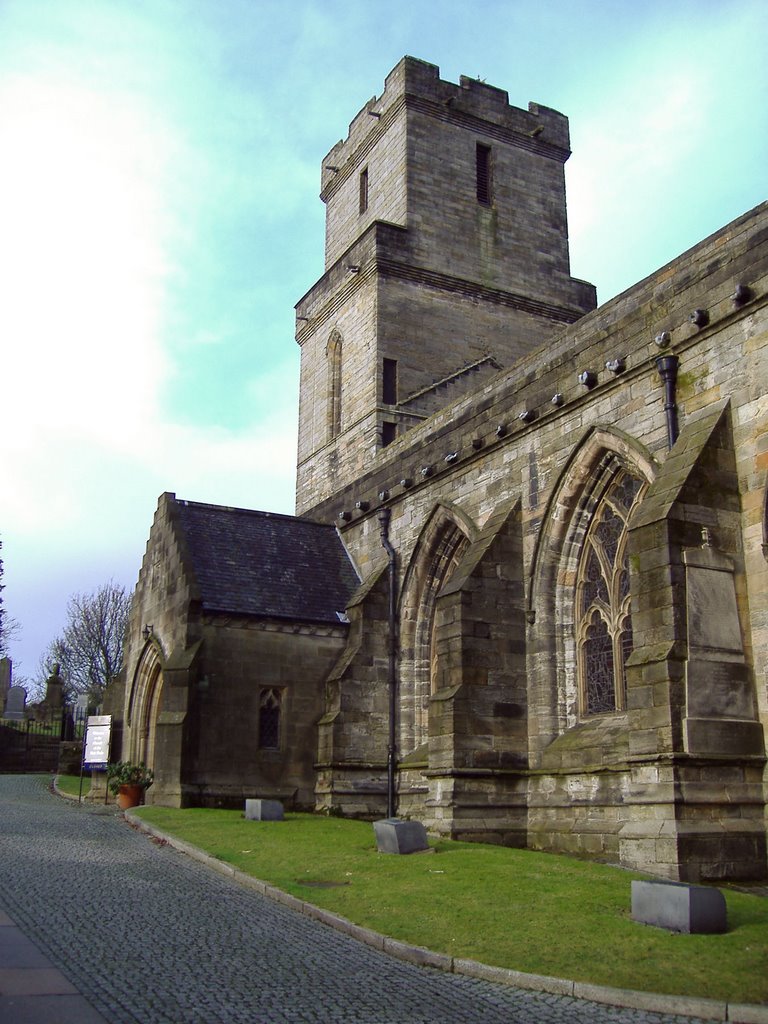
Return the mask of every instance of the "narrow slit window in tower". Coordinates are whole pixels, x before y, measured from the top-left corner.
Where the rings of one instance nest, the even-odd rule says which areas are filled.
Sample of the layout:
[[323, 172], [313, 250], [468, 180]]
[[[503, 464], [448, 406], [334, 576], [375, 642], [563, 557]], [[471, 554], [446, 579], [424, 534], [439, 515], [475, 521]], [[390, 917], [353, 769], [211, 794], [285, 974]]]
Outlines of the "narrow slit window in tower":
[[360, 172], [359, 181], [359, 211], [362, 215], [368, 208], [369, 192], [369, 179], [368, 168], [366, 167]]
[[477, 142], [476, 147], [476, 190], [478, 202], [485, 205], [491, 205], [491, 147]]
[[386, 404], [393, 405], [397, 403], [397, 360], [387, 358], [383, 358], [382, 381], [382, 401]]
[[396, 438], [397, 434], [397, 425], [395, 422], [387, 421], [382, 421], [382, 447], [385, 447], [392, 443]]

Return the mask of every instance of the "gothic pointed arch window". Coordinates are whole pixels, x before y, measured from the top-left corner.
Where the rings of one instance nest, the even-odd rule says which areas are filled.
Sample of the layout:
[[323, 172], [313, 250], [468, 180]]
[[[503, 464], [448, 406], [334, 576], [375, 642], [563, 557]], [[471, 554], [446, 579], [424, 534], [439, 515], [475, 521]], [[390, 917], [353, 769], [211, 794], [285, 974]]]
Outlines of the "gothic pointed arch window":
[[273, 688], [263, 688], [260, 694], [259, 707], [259, 722], [258, 747], [262, 750], [280, 750], [281, 728], [282, 694], [281, 689]]
[[589, 716], [623, 710], [626, 705], [625, 665], [632, 648], [632, 632], [627, 544], [627, 522], [645, 487], [645, 482], [622, 469], [614, 476], [596, 505], [585, 538], [579, 563], [575, 606], [580, 708], [582, 715]]
[[328, 439], [332, 440], [341, 432], [342, 394], [342, 336], [338, 330], [333, 330], [329, 338], [326, 349], [327, 371], [328, 378], [327, 389], [328, 398], [327, 409]]
[[471, 522], [456, 507], [440, 504], [434, 510], [424, 527], [414, 550], [404, 581], [401, 599], [401, 648], [402, 656], [398, 708], [398, 748], [403, 755], [409, 754], [427, 742], [429, 734], [429, 714], [430, 698], [440, 689], [440, 657], [438, 601], [442, 589], [448, 583], [474, 535]]

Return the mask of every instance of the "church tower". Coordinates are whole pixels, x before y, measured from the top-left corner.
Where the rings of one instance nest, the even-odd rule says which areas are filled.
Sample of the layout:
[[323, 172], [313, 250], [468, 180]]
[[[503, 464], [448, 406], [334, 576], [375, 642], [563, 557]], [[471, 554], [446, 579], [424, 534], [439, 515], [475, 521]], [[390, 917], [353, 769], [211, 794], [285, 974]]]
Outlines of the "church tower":
[[506, 92], [463, 76], [458, 86], [440, 79], [438, 67], [406, 56], [387, 77], [383, 94], [370, 100], [350, 123], [348, 137], [335, 145], [322, 162], [321, 197], [326, 205], [325, 274], [298, 303], [296, 338], [302, 350], [296, 512], [303, 515], [365, 471], [387, 446], [431, 414], [540, 345], [563, 325], [573, 322], [596, 306], [595, 288], [570, 276], [564, 169], [570, 150], [567, 118], [552, 109], [530, 103], [527, 111], [510, 106]]

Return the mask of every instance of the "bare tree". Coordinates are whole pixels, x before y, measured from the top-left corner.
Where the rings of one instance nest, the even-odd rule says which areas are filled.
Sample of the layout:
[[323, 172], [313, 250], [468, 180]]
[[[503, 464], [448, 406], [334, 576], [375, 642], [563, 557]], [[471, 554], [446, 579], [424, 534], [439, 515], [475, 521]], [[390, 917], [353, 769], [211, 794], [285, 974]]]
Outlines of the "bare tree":
[[[3, 563], [0, 557], [0, 658], [9, 656], [9, 645], [11, 641], [18, 638], [20, 630], [19, 623], [8, 615], [3, 603], [2, 592], [5, 588], [3, 581]], [[0, 540], [0, 550], [3, 544]]]
[[67, 697], [85, 694], [97, 705], [101, 702], [105, 688], [121, 669], [124, 655], [124, 643], [131, 597], [125, 588], [110, 580], [91, 594], [77, 594], [70, 597], [67, 607], [67, 622], [62, 634], [50, 644], [37, 674], [49, 674], [54, 663], [59, 663]]

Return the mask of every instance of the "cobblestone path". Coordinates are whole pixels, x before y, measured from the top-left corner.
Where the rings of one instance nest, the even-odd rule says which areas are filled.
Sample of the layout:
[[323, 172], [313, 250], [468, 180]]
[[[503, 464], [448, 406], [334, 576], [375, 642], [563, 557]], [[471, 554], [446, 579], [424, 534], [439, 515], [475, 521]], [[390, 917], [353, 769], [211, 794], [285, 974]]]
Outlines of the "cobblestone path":
[[42, 776], [0, 776], [0, 904], [112, 1024], [286, 1024], [291, 1021], [318, 1024], [577, 1024], [694, 1024], [691, 1019], [607, 1007], [560, 996], [541, 995], [404, 964], [241, 887], [168, 847], [159, 846], [127, 825], [120, 815], [78, 806], [51, 794]]

